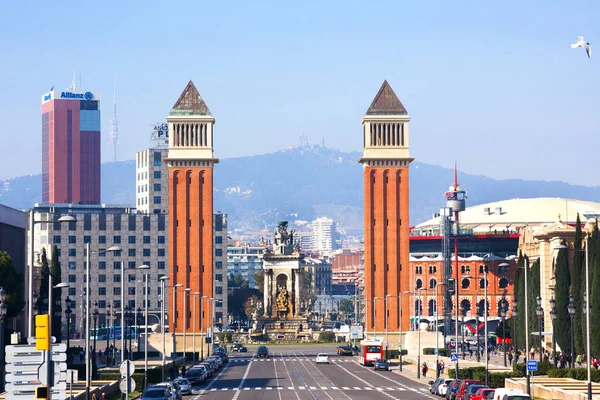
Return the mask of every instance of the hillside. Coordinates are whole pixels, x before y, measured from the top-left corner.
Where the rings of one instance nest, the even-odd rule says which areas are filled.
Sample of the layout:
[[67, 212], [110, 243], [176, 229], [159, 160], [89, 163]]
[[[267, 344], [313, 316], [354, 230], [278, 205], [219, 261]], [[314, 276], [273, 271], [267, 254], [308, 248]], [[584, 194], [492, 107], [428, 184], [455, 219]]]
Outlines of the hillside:
[[[357, 152], [346, 152], [315, 146], [308, 148], [292, 148], [273, 153], [238, 158], [222, 159], [215, 169], [215, 186], [214, 199], [215, 209], [229, 214], [230, 229], [255, 229], [274, 224], [276, 220], [285, 219], [311, 220], [319, 216], [327, 215], [339, 221], [343, 227], [356, 233], [362, 231], [362, 166], [356, 162], [361, 154]], [[460, 173], [460, 185], [468, 191], [468, 206], [511, 198], [546, 197], [569, 197], [583, 200], [600, 201], [600, 188], [571, 185], [563, 182], [528, 181], [522, 180], [496, 180], [485, 177]], [[453, 171], [449, 169], [414, 161], [411, 166], [411, 225], [426, 220], [444, 204], [443, 194], [452, 181]], [[102, 165], [102, 201], [106, 204], [135, 204], [135, 165], [133, 161], [107, 163]], [[17, 208], [26, 209], [41, 200], [41, 175], [31, 175], [0, 182], [0, 203]]]

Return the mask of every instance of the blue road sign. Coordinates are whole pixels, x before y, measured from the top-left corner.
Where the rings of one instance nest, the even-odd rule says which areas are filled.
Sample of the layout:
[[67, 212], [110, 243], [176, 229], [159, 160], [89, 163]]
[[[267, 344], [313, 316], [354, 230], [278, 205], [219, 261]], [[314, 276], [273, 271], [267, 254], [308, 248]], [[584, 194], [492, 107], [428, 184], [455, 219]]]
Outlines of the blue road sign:
[[434, 353], [436, 355], [438, 355], [438, 348], [435, 348]]
[[450, 356], [451, 361], [453, 362], [457, 362], [459, 358], [458, 354], [456, 353], [452, 353]]
[[527, 363], [527, 370], [530, 371], [537, 371], [538, 369], [538, 361], [536, 360], [528, 360]]

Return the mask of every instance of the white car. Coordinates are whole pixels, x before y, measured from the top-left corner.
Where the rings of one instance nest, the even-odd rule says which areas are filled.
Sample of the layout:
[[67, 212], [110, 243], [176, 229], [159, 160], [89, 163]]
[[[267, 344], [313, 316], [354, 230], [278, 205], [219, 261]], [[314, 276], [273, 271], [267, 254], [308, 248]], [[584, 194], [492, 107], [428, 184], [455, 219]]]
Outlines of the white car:
[[184, 394], [190, 394], [192, 393], [191, 389], [191, 385], [187, 378], [176, 378], [174, 382], [178, 384], [180, 388], [181, 393]]
[[329, 359], [327, 354], [323, 353], [319, 353], [316, 357], [316, 364], [322, 363], [326, 363], [329, 364]]

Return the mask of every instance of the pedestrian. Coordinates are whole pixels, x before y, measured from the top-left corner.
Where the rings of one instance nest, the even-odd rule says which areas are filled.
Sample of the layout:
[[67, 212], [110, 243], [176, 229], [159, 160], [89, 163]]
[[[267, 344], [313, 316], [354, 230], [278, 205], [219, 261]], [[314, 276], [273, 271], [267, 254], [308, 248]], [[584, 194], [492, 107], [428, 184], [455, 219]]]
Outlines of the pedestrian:
[[517, 349], [515, 353], [515, 364], [518, 364], [521, 353], [518, 349]]
[[97, 398], [96, 393], [93, 393], [92, 396], [92, 400], [97, 400]]
[[441, 373], [444, 374], [445, 368], [445, 363], [443, 359], [441, 362]]
[[513, 358], [513, 354], [514, 353], [510, 352], [509, 351], [508, 356], [509, 365], [512, 365]]
[[473, 354], [473, 350], [469, 347], [470, 359], [472, 359]]
[[106, 393], [103, 392], [101, 395], [101, 400], [108, 400], [108, 397], [107, 399]]
[[576, 361], [580, 369], [582, 366], [582, 356], [580, 353], [578, 356], [577, 354]]
[[532, 346], [529, 352], [530, 352], [530, 359], [535, 359], [535, 350], [534, 346]]
[[424, 378], [426, 378], [427, 370], [428, 372], [428, 367], [426, 363], [427, 362], [423, 362], [422, 367], [422, 374]]
[[184, 377], [186, 372], [186, 367], [184, 364], [181, 369], [181, 376]]

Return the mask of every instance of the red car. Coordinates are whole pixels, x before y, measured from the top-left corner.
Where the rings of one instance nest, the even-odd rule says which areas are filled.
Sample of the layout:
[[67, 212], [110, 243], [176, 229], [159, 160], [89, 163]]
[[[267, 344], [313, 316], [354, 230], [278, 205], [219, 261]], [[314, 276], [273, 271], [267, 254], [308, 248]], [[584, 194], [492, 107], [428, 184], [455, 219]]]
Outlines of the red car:
[[488, 398], [489, 393], [493, 393], [496, 389], [488, 388], [482, 388], [474, 392], [476, 393], [469, 398], [472, 400], [484, 400]]
[[466, 380], [461, 380], [461, 383], [459, 387], [456, 392], [456, 396], [455, 399], [458, 400], [464, 400], [466, 391], [468, 387], [475, 384], [480, 385], [481, 385], [481, 382], [477, 380], [468, 379]]

